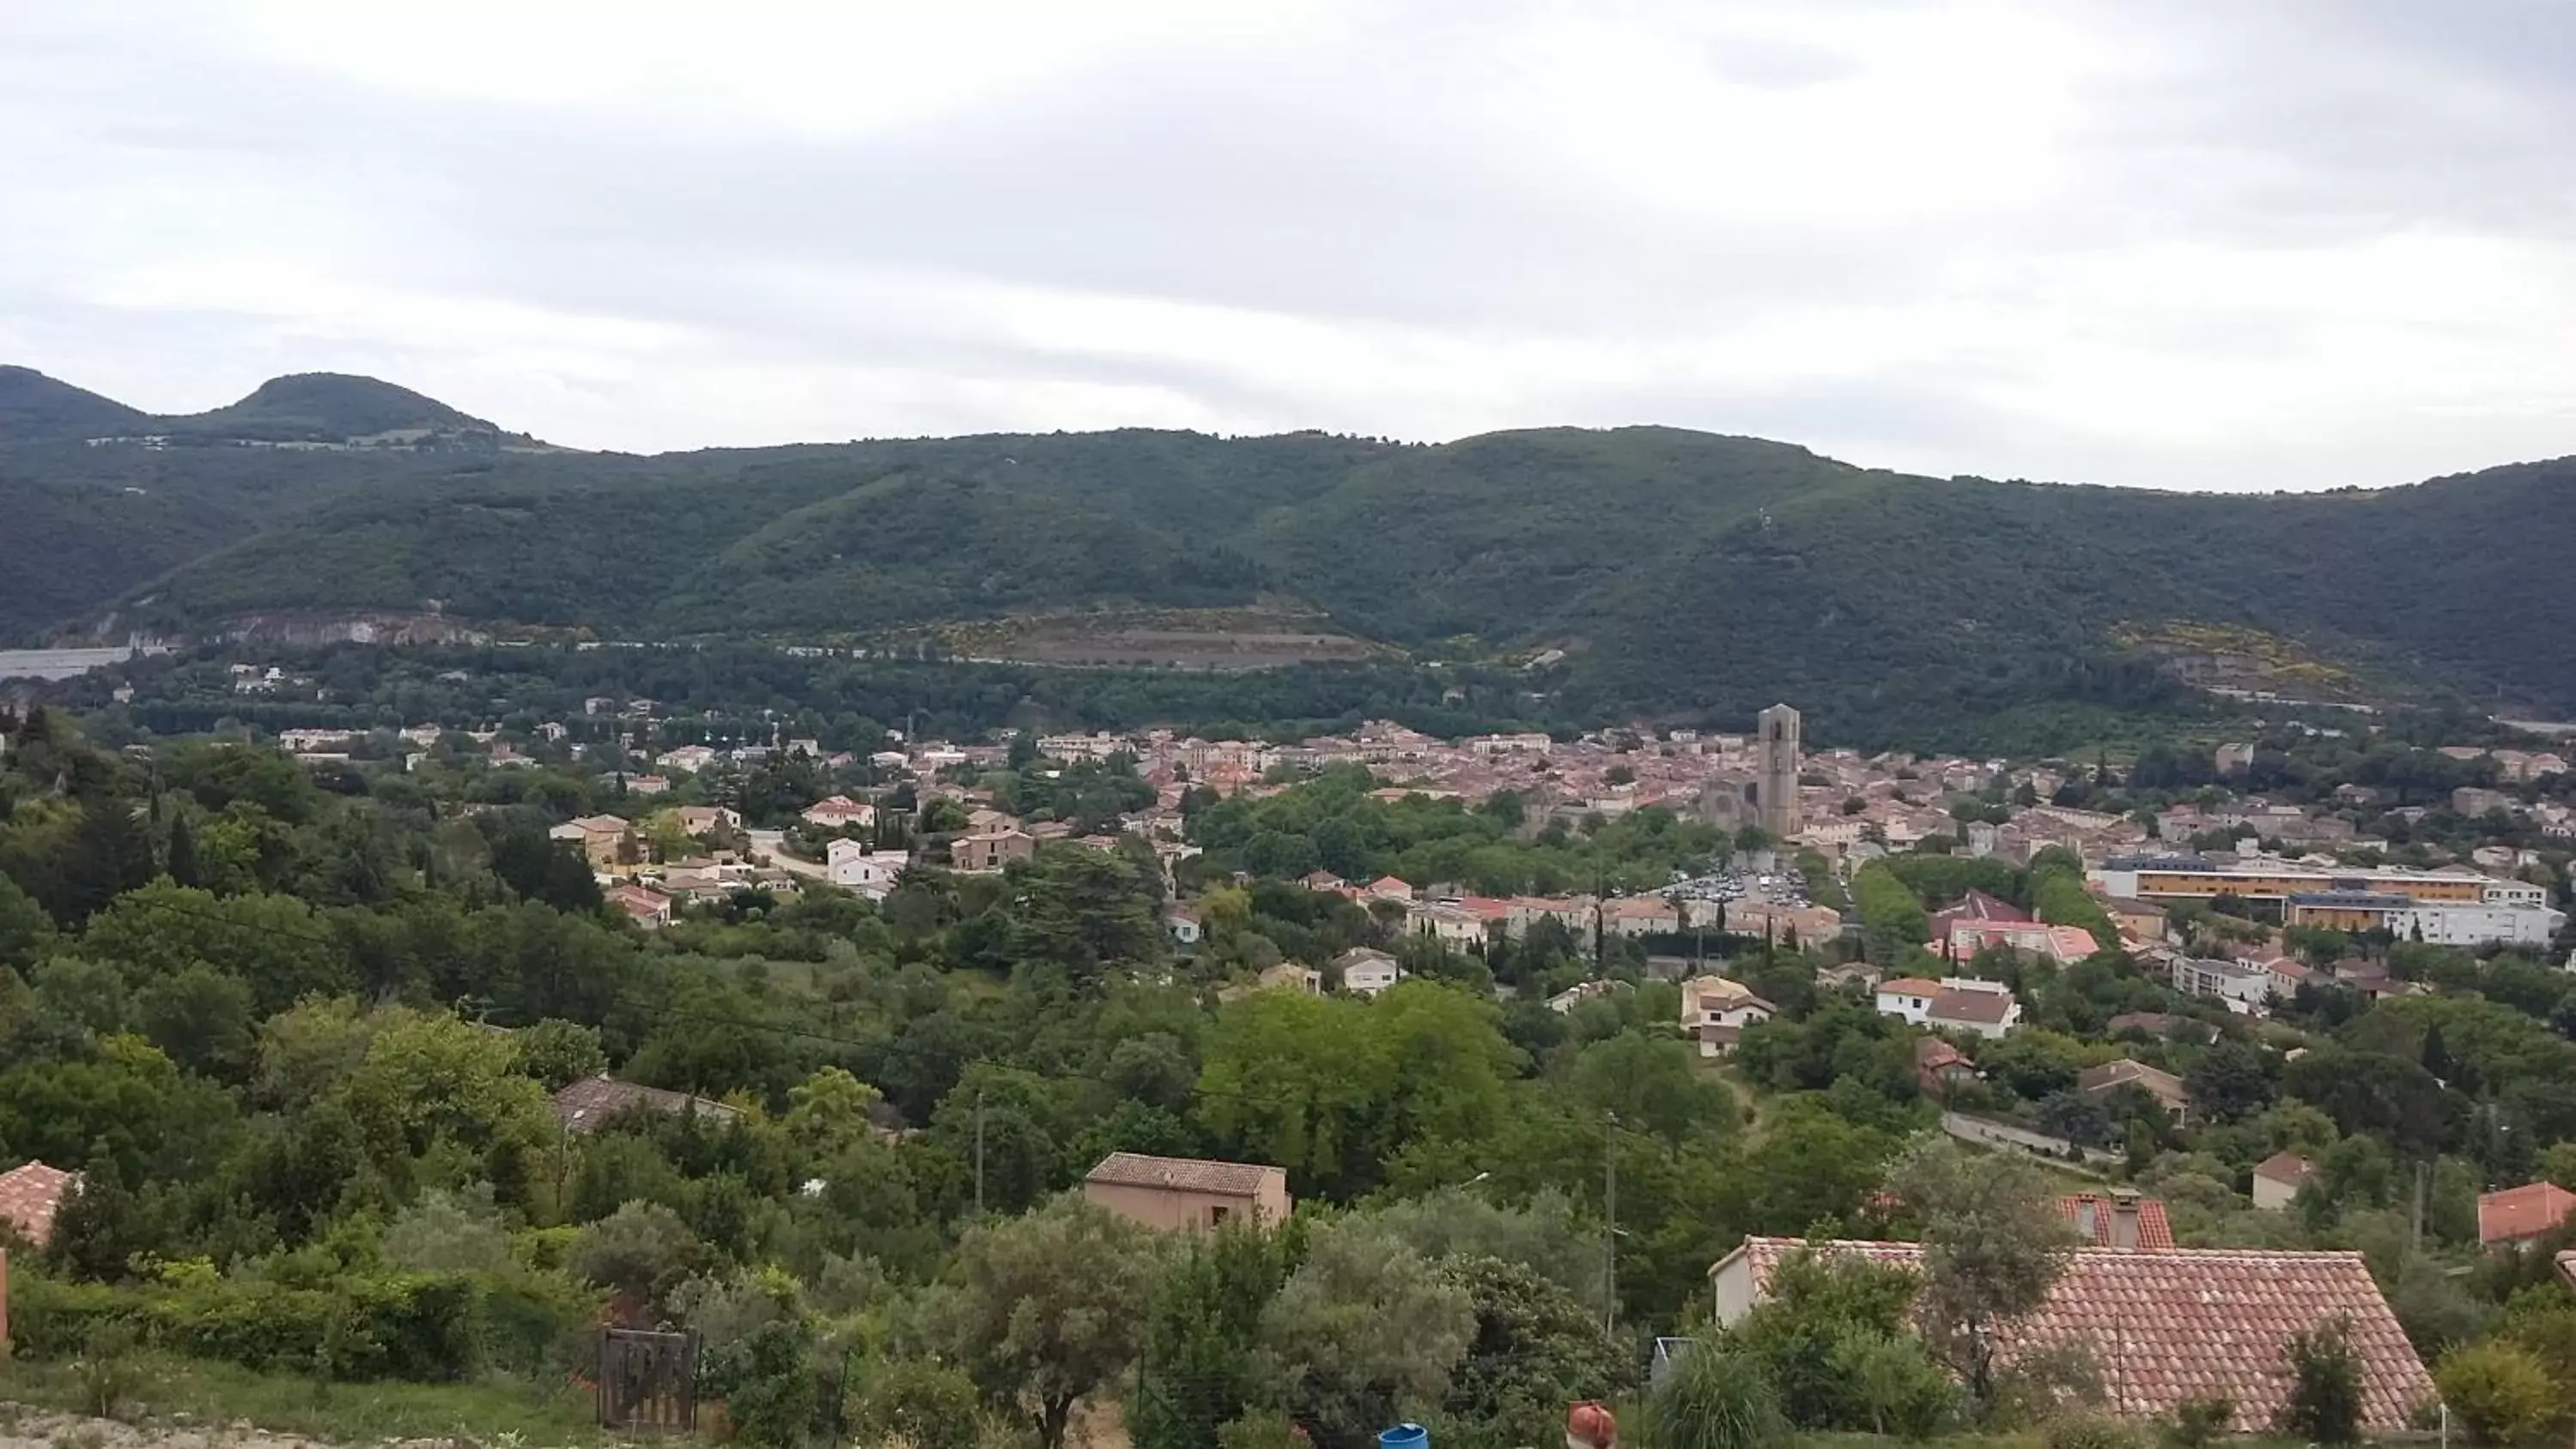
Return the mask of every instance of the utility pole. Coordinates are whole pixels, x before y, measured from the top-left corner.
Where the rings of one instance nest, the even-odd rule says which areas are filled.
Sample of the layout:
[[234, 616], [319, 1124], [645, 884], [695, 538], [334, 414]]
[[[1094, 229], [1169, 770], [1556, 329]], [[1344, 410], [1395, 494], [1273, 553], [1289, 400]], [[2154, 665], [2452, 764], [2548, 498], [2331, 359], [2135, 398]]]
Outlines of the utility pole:
[[1617, 1307], [1616, 1286], [1617, 1251], [1616, 1164], [1615, 1156], [1618, 1126], [1615, 1112], [1605, 1110], [1604, 1211], [1605, 1218], [1604, 1249], [1605, 1334], [1615, 1332]]
[[983, 1216], [985, 1208], [985, 1132], [984, 1093], [979, 1087], [974, 1101], [974, 1174], [975, 1210], [978, 1220]]

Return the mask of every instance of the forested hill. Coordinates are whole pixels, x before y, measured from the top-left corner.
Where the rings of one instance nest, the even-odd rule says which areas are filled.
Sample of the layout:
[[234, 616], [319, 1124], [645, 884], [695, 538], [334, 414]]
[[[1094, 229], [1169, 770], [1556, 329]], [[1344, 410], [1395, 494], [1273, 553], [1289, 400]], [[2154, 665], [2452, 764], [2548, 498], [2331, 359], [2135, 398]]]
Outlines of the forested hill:
[[[1785, 444], [1659, 428], [1509, 431], [1431, 447], [1309, 434], [1234, 439], [1145, 431], [876, 442], [640, 457], [524, 451], [0, 445], [0, 507], [45, 520], [51, 564], [35, 580], [0, 579], [0, 629], [24, 634], [68, 622], [200, 629], [253, 612], [425, 609], [488, 624], [585, 627], [613, 637], [837, 636], [1108, 607], [1162, 611], [1259, 605], [1320, 611], [1331, 627], [1422, 656], [1511, 660], [1563, 649], [1532, 681], [1578, 708], [1738, 714], [1783, 696], [1842, 711], [1999, 710], [2065, 701], [2129, 704], [2171, 688], [2151, 654], [2230, 658], [2272, 671], [2283, 694], [2419, 683], [2522, 709], [2576, 710], [2576, 583], [2559, 563], [2576, 540], [2576, 460], [2523, 465], [2382, 491], [2251, 497], [1918, 477], [1861, 469]], [[272, 421], [313, 407], [313, 379], [282, 379], [239, 406]], [[344, 406], [336, 382], [320, 388], [339, 425], [393, 420]], [[418, 396], [369, 382], [365, 397]]]

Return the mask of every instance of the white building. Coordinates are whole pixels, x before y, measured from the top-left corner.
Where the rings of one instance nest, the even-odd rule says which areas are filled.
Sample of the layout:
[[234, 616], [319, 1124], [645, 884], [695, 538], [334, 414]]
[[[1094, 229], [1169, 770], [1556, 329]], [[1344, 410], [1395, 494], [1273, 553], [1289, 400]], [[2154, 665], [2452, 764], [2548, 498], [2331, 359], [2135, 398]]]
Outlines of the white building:
[[909, 861], [905, 852], [878, 850], [870, 843], [844, 839], [830, 841], [827, 854], [827, 875], [832, 884], [851, 890], [872, 900], [882, 901], [890, 892]]
[[1336, 958], [1333, 964], [1340, 969], [1343, 991], [1372, 998], [1390, 988], [1404, 975], [1393, 957], [1385, 952], [1363, 947], [1353, 949]]
[[1771, 1019], [1777, 1008], [1740, 983], [1722, 976], [1709, 975], [1692, 978], [1681, 984], [1680, 1023], [1684, 1031], [1696, 1039], [1703, 1058], [1728, 1054], [1735, 1048], [1745, 1027]]
[[2388, 914], [2388, 929], [2401, 939], [2451, 946], [2506, 945], [2547, 945], [2566, 924], [2566, 913], [2538, 904], [2419, 904]]
[[2217, 999], [2238, 1015], [2263, 1014], [2276, 987], [2272, 968], [2261, 963], [2232, 960], [2180, 957], [2173, 963], [2172, 985], [2186, 994]]
[[2003, 1037], [2020, 1024], [2022, 1008], [2005, 982], [1956, 977], [1937, 980], [1906, 977], [1880, 982], [1874, 997], [1879, 1013], [1896, 1016], [1912, 1024], [1992, 1038]]

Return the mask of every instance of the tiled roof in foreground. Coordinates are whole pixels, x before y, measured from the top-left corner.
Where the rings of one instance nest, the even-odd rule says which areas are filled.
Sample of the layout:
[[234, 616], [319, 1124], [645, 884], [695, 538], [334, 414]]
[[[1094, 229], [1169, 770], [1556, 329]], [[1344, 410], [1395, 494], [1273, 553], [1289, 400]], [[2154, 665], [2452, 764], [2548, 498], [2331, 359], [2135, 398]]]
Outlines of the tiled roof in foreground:
[[[2413, 1405], [2436, 1398], [2431, 1379], [2357, 1253], [2184, 1248], [2149, 1252], [2080, 1247], [2043, 1308], [2012, 1331], [2015, 1343], [2084, 1346], [2098, 1365], [2109, 1406], [2128, 1419], [2169, 1418], [2184, 1400], [2223, 1397], [2233, 1402], [2235, 1432], [2267, 1432], [2290, 1387], [2283, 1354], [2292, 1335], [2342, 1317], [2349, 1319], [2351, 1344], [2363, 1363], [2363, 1426], [2372, 1433], [2404, 1431]], [[1751, 1259], [1757, 1289], [1782, 1259], [1808, 1245], [1796, 1239], [1751, 1238], [1711, 1272], [1742, 1256]], [[1920, 1246], [1912, 1243], [1837, 1242], [1813, 1246], [1909, 1267], [1920, 1262]]]

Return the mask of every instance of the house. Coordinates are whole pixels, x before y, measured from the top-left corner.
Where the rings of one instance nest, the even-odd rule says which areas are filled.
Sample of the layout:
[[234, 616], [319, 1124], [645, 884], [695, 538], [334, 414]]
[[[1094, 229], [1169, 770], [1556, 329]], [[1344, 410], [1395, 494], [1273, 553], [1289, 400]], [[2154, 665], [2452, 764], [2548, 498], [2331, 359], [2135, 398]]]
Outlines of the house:
[[1927, 1034], [1916, 1038], [1914, 1045], [1915, 1076], [1918, 1086], [1926, 1096], [1939, 1100], [1952, 1088], [1979, 1080], [1983, 1074], [1967, 1056], [1941, 1037]]
[[2292, 1205], [2300, 1191], [2317, 1170], [2315, 1163], [2306, 1157], [2287, 1151], [2274, 1154], [2252, 1169], [2252, 1198], [2255, 1208], [2268, 1211], [2286, 1210]]
[[2064, 964], [2080, 962], [2101, 948], [2090, 932], [2080, 927], [2029, 922], [2018, 923], [1958, 919], [1935, 928], [1942, 933], [1930, 944], [1949, 960], [1966, 960], [1987, 949], [2006, 948]]
[[82, 1175], [52, 1167], [40, 1161], [30, 1161], [0, 1175], [0, 1222], [31, 1247], [43, 1248], [49, 1241], [61, 1204], [78, 1188]]
[[1582, 1002], [1634, 989], [1628, 982], [1614, 980], [1586, 980], [1575, 984], [1549, 998], [1546, 1003], [1550, 1010], [1559, 1014], [1567, 1013]]
[[670, 779], [662, 774], [623, 776], [623, 787], [628, 793], [641, 796], [656, 796], [667, 793], [671, 789]]
[[2102, 1096], [2126, 1086], [2137, 1086], [2156, 1100], [2176, 1125], [2189, 1125], [2189, 1097], [2180, 1078], [2151, 1065], [2123, 1058], [2085, 1069], [2078, 1074], [2077, 1090], [2085, 1096]]
[[549, 839], [578, 845], [587, 860], [595, 867], [613, 866], [634, 857], [635, 849], [631, 823], [622, 818], [612, 815], [576, 817], [549, 830]]
[[901, 850], [879, 850], [869, 843], [850, 839], [835, 839], [826, 848], [826, 875], [831, 883], [879, 902], [891, 893], [909, 863], [909, 856]]
[[1609, 900], [1601, 908], [1602, 924], [1607, 934], [1630, 938], [1652, 935], [1673, 935], [1685, 930], [1684, 913], [1675, 902], [1658, 896], [1642, 895]]
[[1705, 975], [1681, 983], [1680, 1023], [1685, 1033], [1697, 1039], [1701, 1057], [1723, 1056], [1733, 1051], [1746, 1026], [1771, 1019], [1778, 1009], [1742, 984], [1722, 976]]
[[1320, 893], [1338, 893], [1347, 890], [1341, 878], [1329, 871], [1319, 869], [1302, 877], [1299, 883], [1308, 891]]
[[1373, 899], [1383, 899], [1409, 903], [1414, 897], [1413, 889], [1409, 883], [1399, 878], [1389, 875], [1372, 882], [1365, 888], [1364, 894]]
[[612, 1079], [605, 1072], [573, 1082], [552, 1095], [552, 1110], [560, 1127], [567, 1132], [590, 1133], [626, 1112], [648, 1110], [674, 1115], [703, 1115], [718, 1125], [729, 1125], [741, 1119], [739, 1110], [708, 1099]]
[[2576, 1213], [2576, 1194], [2545, 1181], [2481, 1195], [2477, 1203], [2480, 1245], [2488, 1250], [2512, 1250], [2555, 1231]]
[[607, 892], [607, 903], [624, 913], [627, 917], [646, 929], [656, 929], [669, 925], [672, 919], [672, 898], [660, 891], [641, 885], [629, 883], [619, 885]]
[[1162, 915], [1164, 926], [1176, 943], [1184, 946], [1197, 945], [1203, 938], [1202, 922], [1198, 912], [1188, 905], [1176, 902], [1165, 906]]
[[1016, 828], [1004, 828], [963, 836], [951, 843], [951, 860], [956, 869], [966, 872], [988, 873], [1000, 870], [1007, 862], [1027, 860], [1034, 855], [1036, 843], [1034, 836]]
[[1232, 1221], [1272, 1226], [1286, 1221], [1292, 1210], [1284, 1168], [1273, 1166], [1113, 1152], [1088, 1172], [1081, 1187], [1086, 1201], [1146, 1226], [1165, 1230], [1215, 1228]]
[[2068, 1195], [2057, 1200], [2060, 1211], [2073, 1224], [2079, 1237], [2100, 1247], [2144, 1251], [2170, 1250], [2176, 1246], [2163, 1202], [2142, 1197], [2133, 1190], [2121, 1188], [2106, 1194], [2086, 1192]]
[[694, 775], [711, 765], [718, 757], [717, 751], [704, 745], [687, 745], [667, 751], [657, 757], [655, 763], [665, 769]]
[[1256, 990], [1279, 990], [1319, 996], [1323, 989], [1323, 973], [1313, 968], [1292, 962], [1283, 962], [1265, 969], [1258, 974]]
[[693, 838], [704, 838], [720, 830], [740, 830], [743, 818], [732, 809], [721, 806], [680, 806], [672, 811], [675, 822], [683, 833]]
[[2019, 1024], [2021, 1007], [2004, 983], [1967, 978], [1948, 978], [1938, 981], [1925, 978], [1903, 977], [1881, 982], [1875, 992], [1876, 1009], [1883, 1014], [1898, 1016], [1915, 1025], [1968, 1032], [1984, 1037], [2001, 1037]]
[[2168, 927], [2168, 915], [2163, 907], [2131, 898], [2109, 897], [2100, 902], [2122, 938], [2144, 943], [2155, 943], [2165, 940]]
[[[2280, 1368], [2291, 1336], [2340, 1319], [2362, 1369], [2362, 1429], [2373, 1437], [2406, 1432], [2417, 1406], [2435, 1401], [2434, 1383], [2357, 1252], [2191, 1249], [2136, 1250], [2079, 1246], [2040, 1307], [2001, 1336], [1999, 1358], [2008, 1365], [2021, 1350], [2072, 1346], [2088, 1351], [2108, 1396], [2104, 1406], [2124, 1419], [2168, 1421], [2186, 1400], [2223, 1398], [2232, 1404], [2231, 1433], [2268, 1432], [2293, 1382]], [[1710, 1276], [1718, 1326], [1731, 1328], [1760, 1300], [1774, 1271], [1794, 1252], [1817, 1250], [1910, 1269], [1920, 1265], [1921, 1247], [1907, 1242], [1809, 1242], [1755, 1236], [1712, 1266]]]
[[845, 796], [836, 794], [818, 802], [801, 812], [800, 818], [806, 823], [819, 829], [870, 828], [874, 824], [876, 812], [872, 804], [854, 801]]
[[1386, 952], [1359, 946], [1344, 952], [1330, 963], [1339, 970], [1343, 991], [1372, 998], [1396, 984], [1403, 974], [1394, 957]]

